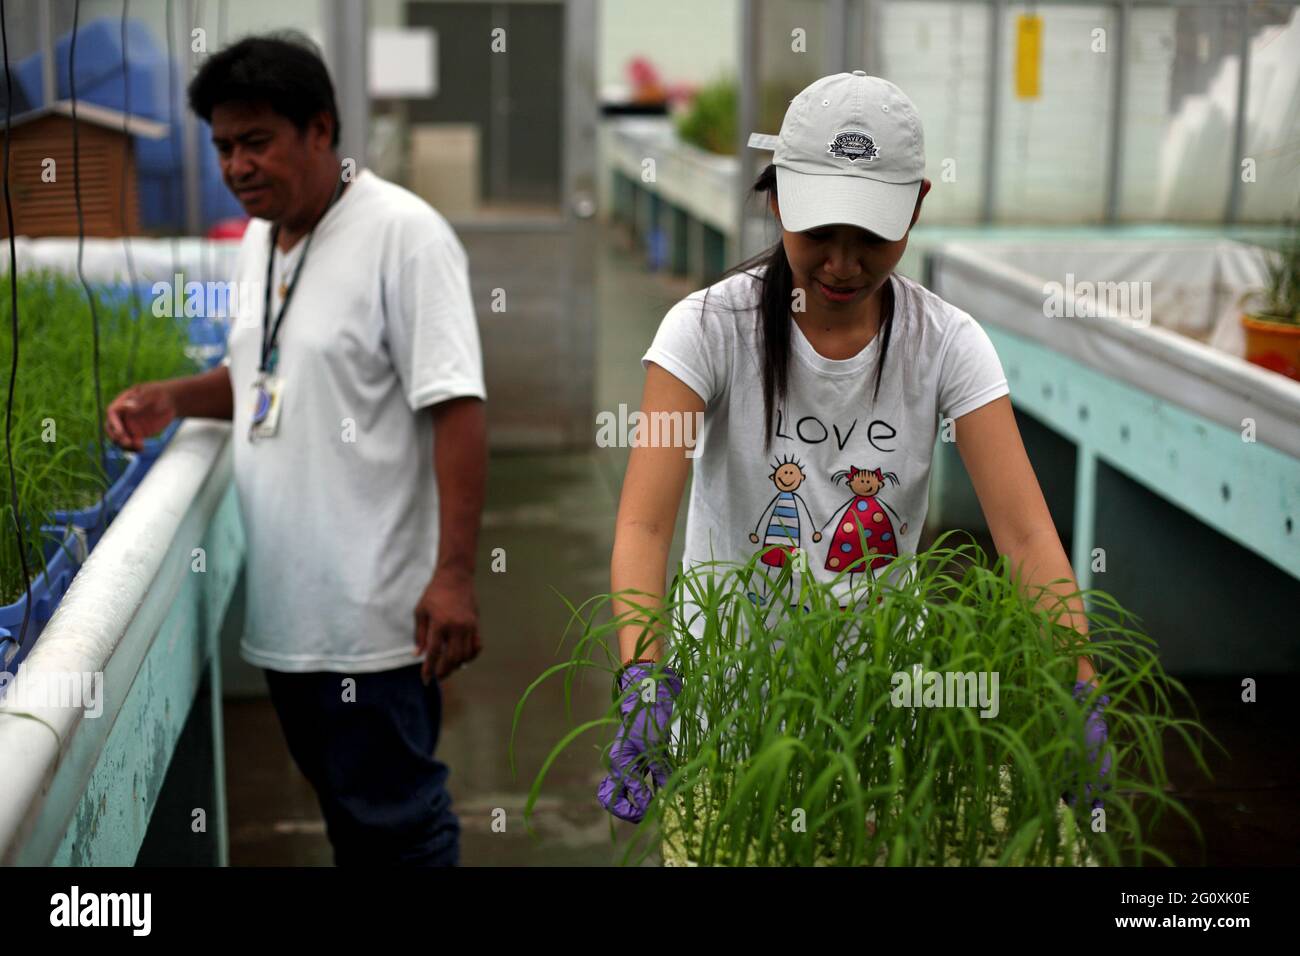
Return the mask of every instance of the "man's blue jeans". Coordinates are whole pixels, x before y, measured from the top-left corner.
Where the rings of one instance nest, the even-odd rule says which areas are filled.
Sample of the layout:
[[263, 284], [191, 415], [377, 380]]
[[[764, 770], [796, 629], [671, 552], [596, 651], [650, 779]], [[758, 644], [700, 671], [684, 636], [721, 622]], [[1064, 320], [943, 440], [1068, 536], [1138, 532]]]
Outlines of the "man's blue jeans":
[[445, 784], [450, 770], [434, 757], [441, 722], [441, 694], [436, 680], [424, 687], [418, 664], [389, 671], [357, 674], [330, 672], [289, 673], [266, 670], [271, 697], [293, 758], [316, 791], [338, 866], [452, 866], [458, 864], [460, 828]]

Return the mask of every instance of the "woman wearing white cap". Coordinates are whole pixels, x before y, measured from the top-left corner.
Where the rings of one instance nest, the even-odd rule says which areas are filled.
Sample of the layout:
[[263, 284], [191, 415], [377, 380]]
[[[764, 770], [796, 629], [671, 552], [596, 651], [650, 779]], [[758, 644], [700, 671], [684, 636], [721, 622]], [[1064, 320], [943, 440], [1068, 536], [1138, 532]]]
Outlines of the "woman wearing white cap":
[[[704, 415], [688, 513], [684, 562], [747, 561], [755, 552], [753, 527], [770, 499], [772, 458], [796, 454], [806, 475], [799, 492], [817, 521], [836, 521], [816, 543], [806, 535], [806, 572], [828, 582], [852, 567], [869, 576], [889, 555], [914, 553], [924, 521], [932, 453], [942, 424], [949, 422], [998, 549], [1032, 586], [1074, 577], [1018, 432], [1003, 371], [992, 344], [974, 319], [895, 270], [931, 185], [925, 177], [923, 128], [911, 100], [893, 83], [856, 71], [821, 78], [794, 97], [777, 137], [752, 136], [750, 144], [776, 152], [752, 189], [766, 198], [782, 233], [781, 242], [670, 309], [642, 362], [647, 371], [641, 411]], [[673, 529], [691, 459], [671, 447], [634, 447], [624, 480], [611, 565], [613, 590], [663, 595]], [[624, 819], [640, 820], [652, 795], [646, 771], [662, 786], [665, 768], [647, 754], [666, 734], [679, 678], [670, 672], [659, 683], [654, 707], [637, 706], [638, 689], [660, 655], [660, 647], [637, 648], [644, 629], [630, 624], [620, 631], [625, 720], [612, 751], [612, 770], [597, 794], [607, 810]], [[833, 475], [887, 475], [891, 481], [863, 481], [847, 504]], [[1090, 724], [1089, 742], [1099, 746], [1106, 729], [1098, 710]], [[1095, 676], [1089, 660], [1080, 658], [1077, 689]], [[1081, 632], [1087, 633], [1081, 605], [1073, 603], [1070, 612]], [[854, 603], [854, 594], [844, 590], [840, 603]], [[615, 614], [632, 610], [616, 601]]]

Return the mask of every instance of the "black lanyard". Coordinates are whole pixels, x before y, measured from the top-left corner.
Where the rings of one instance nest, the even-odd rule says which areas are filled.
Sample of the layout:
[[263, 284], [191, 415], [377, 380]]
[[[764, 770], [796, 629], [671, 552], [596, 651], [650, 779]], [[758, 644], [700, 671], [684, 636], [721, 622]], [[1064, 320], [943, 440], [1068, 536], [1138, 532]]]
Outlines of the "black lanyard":
[[274, 256], [279, 230], [279, 224], [272, 227], [268, 259], [264, 303], [261, 355], [259, 365], [259, 373], [268, 373], [268, 361], [274, 352], [280, 326], [306, 260], [316, 228], [338, 199], [344, 188], [344, 181], [341, 175], [332, 196], [321, 216], [306, 237], [303, 252], [296, 266], [273, 326], [270, 326], [270, 311]]

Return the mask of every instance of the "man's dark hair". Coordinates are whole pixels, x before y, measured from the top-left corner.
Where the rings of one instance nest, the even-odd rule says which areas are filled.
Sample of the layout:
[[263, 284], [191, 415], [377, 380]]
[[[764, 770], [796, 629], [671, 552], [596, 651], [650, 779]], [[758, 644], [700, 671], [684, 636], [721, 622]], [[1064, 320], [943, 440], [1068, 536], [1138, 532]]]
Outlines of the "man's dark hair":
[[337, 147], [339, 140], [339, 117], [332, 83], [318, 49], [306, 36], [296, 31], [285, 31], [262, 36], [247, 37], [211, 56], [203, 65], [188, 87], [189, 104], [195, 113], [209, 123], [215, 107], [229, 102], [266, 103], [277, 113], [286, 117], [301, 131], [322, 111], [328, 112], [334, 123], [332, 145]]

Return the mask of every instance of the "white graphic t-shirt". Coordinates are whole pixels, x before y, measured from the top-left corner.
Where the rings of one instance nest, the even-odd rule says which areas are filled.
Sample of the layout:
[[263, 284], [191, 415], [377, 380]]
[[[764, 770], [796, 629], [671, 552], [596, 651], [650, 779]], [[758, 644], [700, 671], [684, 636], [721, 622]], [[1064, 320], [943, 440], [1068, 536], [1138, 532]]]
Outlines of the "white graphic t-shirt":
[[793, 565], [828, 583], [848, 571], [836, 587], [843, 603], [897, 554], [914, 554], [926, 515], [932, 455], [943, 417], [956, 419], [1010, 391], [1002, 367], [988, 336], [973, 318], [908, 278], [893, 274], [893, 326], [877, 399], [873, 400], [881, 334], [851, 359], [832, 360], [817, 353], [792, 318], [788, 393], [776, 412], [771, 448], [766, 450], [757, 303], [759, 284], [753, 274], [739, 273], [686, 297], [668, 312], [641, 363], [656, 363], [696, 392], [706, 404], [702, 433], [698, 439], [687, 521], [684, 564], [715, 561], [744, 563], [757, 553], [773, 577], [801, 549], [804, 557]]

